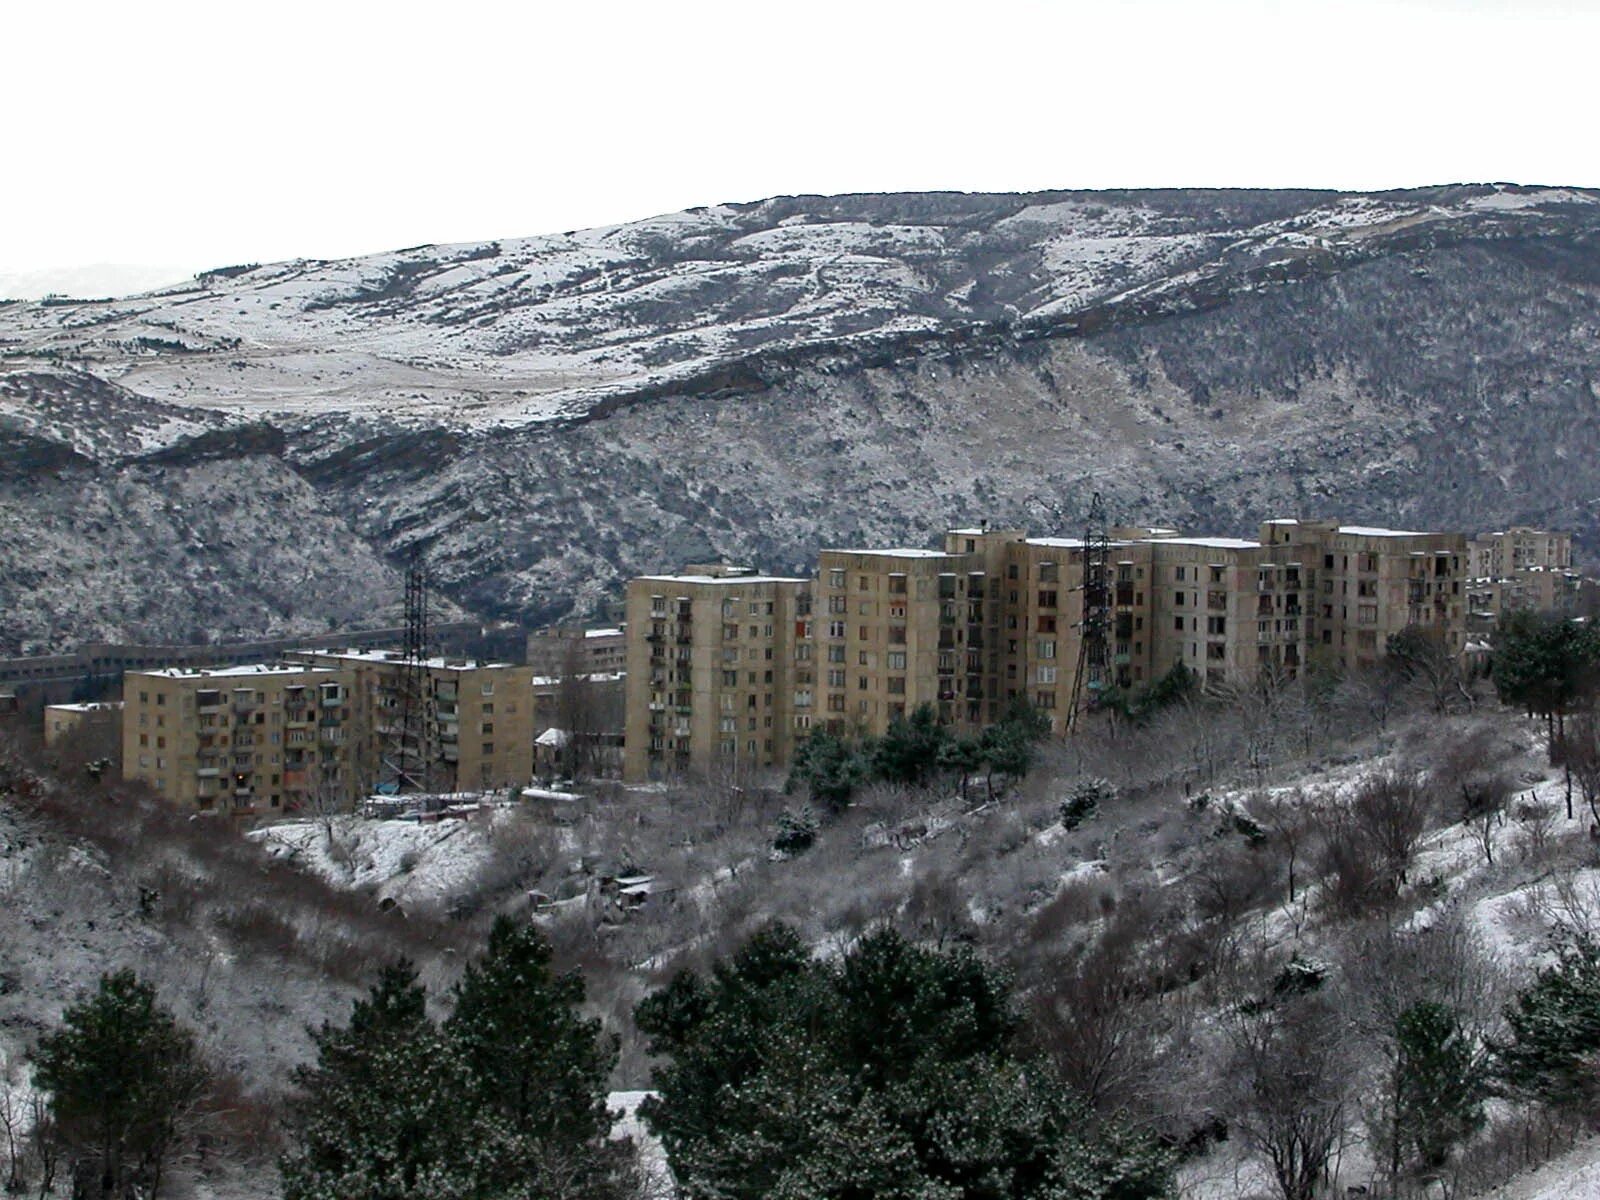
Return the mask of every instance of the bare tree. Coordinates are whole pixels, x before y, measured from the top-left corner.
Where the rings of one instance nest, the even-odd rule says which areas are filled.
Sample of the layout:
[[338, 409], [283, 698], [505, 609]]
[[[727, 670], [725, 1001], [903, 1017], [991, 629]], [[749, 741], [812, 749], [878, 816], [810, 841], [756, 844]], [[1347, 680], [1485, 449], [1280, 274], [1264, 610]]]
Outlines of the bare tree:
[[1149, 996], [1148, 969], [1138, 950], [1148, 931], [1142, 920], [1120, 919], [1097, 940], [1076, 950], [1064, 963], [1054, 964], [1046, 982], [1032, 995], [1033, 1033], [1062, 1076], [1096, 1110], [1107, 1114], [1140, 1108], [1157, 1067], [1164, 1024], [1157, 1001]]
[[4, 1190], [9, 1194], [20, 1193], [23, 1185], [23, 1140], [26, 1127], [27, 1102], [20, 1089], [21, 1080], [19, 1067], [6, 1052], [0, 1051], [0, 1135], [4, 1140], [5, 1163]]
[[582, 639], [566, 639], [558, 675], [554, 712], [555, 726], [563, 732], [565, 739], [557, 753], [562, 773], [575, 780], [598, 774], [602, 765], [605, 736], [622, 728], [621, 691], [595, 678], [584, 661]]
[[1297, 870], [1300, 859], [1305, 851], [1314, 823], [1310, 802], [1303, 791], [1267, 793], [1252, 799], [1250, 805], [1252, 812], [1284, 856], [1287, 880], [1287, 903], [1293, 905], [1297, 899]]
[[1336, 1010], [1322, 997], [1314, 993], [1289, 998], [1262, 1012], [1235, 1014], [1229, 1031], [1232, 1049], [1229, 1077], [1235, 1087], [1233, 1110], [1235, 1121], [1247, 1145], [1268, 1163], [1283, 1200], [1315, 1200], [1331, 1159], [1345, 1138], [1353, 1076], [1346, 1047], [1345, 1027]]
[[1493, 865], [1493, 835], [1514, 788], [1499, 730], [1490, 723], [1482, 723], [1450, 741], [1436, 754], [1432, 774], [1434, 784], [1445, 797], [1458, 801], [1462, 818], [1476, 833], [1487, 864]]
[[1368, 777], [1360, 786], [1350, 805], [1351, 815], [1360, 831], [1380, 855], [1390, 878], [1391, 889], [1396, 891], [1405, 883], [1419, 844], [1427, 829], [1431, 800], [1417, 776], [1407, 772], [1391, 771]]

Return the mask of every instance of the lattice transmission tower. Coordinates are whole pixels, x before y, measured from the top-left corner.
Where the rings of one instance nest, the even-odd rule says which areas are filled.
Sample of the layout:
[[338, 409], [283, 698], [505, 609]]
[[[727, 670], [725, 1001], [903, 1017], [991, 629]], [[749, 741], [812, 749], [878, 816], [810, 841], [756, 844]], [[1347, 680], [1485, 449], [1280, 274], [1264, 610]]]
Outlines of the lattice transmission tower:
[[1067, 718], [1069, 730], [1075, 729], [1082, 712], [1097, 705], [1109, 678], [1108, 640], [1111, 626], [1111, 581], [1109, 571], [1109, 537], [1105, 504], [1099, 492], [1092, 497], [1082, 542], [1083, 563], [1079, 651]]
[[405, 636], [385, 738], [381, 790], [391, 794], [430, 791], [431, 746], [433, 725], [426, 664], [430, 647], [428, 606], [429, 572], [420, 548], [413, 546], [405, 578], [404, 603]]

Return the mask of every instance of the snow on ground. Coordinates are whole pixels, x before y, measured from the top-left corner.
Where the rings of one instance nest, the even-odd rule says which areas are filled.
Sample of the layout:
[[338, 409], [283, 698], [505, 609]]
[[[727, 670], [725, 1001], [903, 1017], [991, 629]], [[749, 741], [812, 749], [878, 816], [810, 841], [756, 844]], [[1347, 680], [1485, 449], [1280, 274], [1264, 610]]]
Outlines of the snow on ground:
[[[702, 372], [760, 350], [885, 336], [897, 330], [948, 328], [971, 319], [1051, 321], [1124, 296], [1161, 296], [1256, 265], [1338, 251], [1415, 222], [1483, 218], [1540, 221], [1550, 209], [1596, 199], [1580, 190], [1497, 191], [1433, 205], [1391, 196], [1318, 197], [1292, 215], [1223, 225], [1211, 215], [1109, 194], [1044, 200], [1009, 213], [1010, 197], [989, 197], [977, 213], [932, 203], [915, 216], [859, 198], [835, 198], [796, 215], [793, 198], [744, 207], [691, 210], [618, 226], [548, 236], [418, 248], [341, 261], [300, 261], [206, 272], [193, 281], [140, 296], [77, 304], [15, 304], [0, 312], [0, 345], [33, 364], [64, 354], [91, 372], [155, 399], [230, 418], [382, 415], [387, 421], [475, 428], [579, 417], [610, 396], [667, 381], [673, 370]], [[175, 427], [150, 431], [153, 439], [180, 433]]]
[[246, 836], [260, 842], [270, 855], [286, 859], [340, 887], [372, 890], [381, 899], [391, 898], [400, 903], [446, 901], [468, 886], [493, 853], [486, 820], [451, 820], [432, 823], [340, 817], [326, 823], [315, 821], [288, 822], [255, 830]]
[[1589, 1200], [1600, 1195], [1600, 1138], [1590, 1137], [1571, 1151], [1480, 1195], [1495, 1200]]
[[608, 1098], [608, 1105], [612, 1111], [621, 1111], [622, 1115], [613, 1128], [613, 1138], [631, 1137], [638, 1148], [641, 1167], [646, 1177], [646, 1195], [652, 1197], [670, 1195], [672, 1190], [672, 1178], [664, 1150], [659, 1140], [651, 1134], [638, 1114], [638, 1109], [643, 1100], [655, 1093], [640, 1090], [611, 1092]]

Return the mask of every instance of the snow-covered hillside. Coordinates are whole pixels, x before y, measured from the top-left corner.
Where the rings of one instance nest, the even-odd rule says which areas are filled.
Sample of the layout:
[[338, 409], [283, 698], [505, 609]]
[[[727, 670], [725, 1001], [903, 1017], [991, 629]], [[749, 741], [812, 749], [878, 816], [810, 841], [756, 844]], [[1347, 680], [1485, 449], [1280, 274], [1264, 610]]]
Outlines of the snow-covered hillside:
[[[1486, 189], [1352, 196], [1329, 193], [1050, 193], [1016, 196], [801, 197], [689, 210], [623, 225], [558, 235], [414, 249], [336, 262], [302, 261], [221, 269], [145, 296], [101, 302], [38, 302], [0, 307], [0, 351], [23, 362], [59, 354], [152, 400], [251, 417], [353, 416], [463, 428], [494, 427], [582, 416], [608, 397], [696, 377], [760, 351], [859, 341], [987, 323], [1023, 328], [1056, 324], [1106, 304], [1154, 303], [1213, 281], [1365, 255], [1364, 244], [1388, 234], [1513, 221], [1524, 228], [1600, 204], [1600, 194], [1571, 189]], [[169, 440], [187, 432], [176, 421], [165, 428]]]
[[[395, 595], [387, 564], [422, 546], [442, 590], [476, 615], [535, 623], [602, 611], [626, 577], [722, 555], [796, 571], [825, 544], [926, 543], [946, 524], [987, 519], [1044, 533], [1072, 532], [1096, 490], [1119, 519], [1244, 534], [1269, 515], [1334, 515], [1378, 525], [1475, 528], [1522, 522], [1572, 527], [1582, 546], [1600, 546], [1589, 463], [1599, 454], [1600, 191], [1480, 185], [1385, 193], [1198, 191], [802, 196], [701, 209], [564, 235], [413, 249], [338, 262], [301, 261], [213, 270], [184, 285], [117, 301], [0, 303], [0, 652], [57, 650], [90, 636], [154, 640], [319, 629]], [[214, 518], [163, 520], [170, 484], [201, 464], [247, 461], [234, 478], [201, 480], [219, 501]], [[145, 584], [177, 562], [183, 587], [154, 592]], [[269, 544], [285, 530], [306, 531], [299, 556]], [[193, 561], [196, 540], [226, 551]], [[34, 598], [44, 580], [66, 593]]]

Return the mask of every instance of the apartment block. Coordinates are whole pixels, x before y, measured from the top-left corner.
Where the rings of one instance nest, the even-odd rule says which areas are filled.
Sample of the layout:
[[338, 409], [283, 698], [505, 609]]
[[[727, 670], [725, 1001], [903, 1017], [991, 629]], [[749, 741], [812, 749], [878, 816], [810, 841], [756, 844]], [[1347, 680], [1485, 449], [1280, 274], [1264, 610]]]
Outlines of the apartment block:
[[43, 708], [43, 739], [46, 747], [51, 747], [66, 739], [93, 732], [97, 740], [102, 735], [113, 738], [113, 744], [120, 744], [120, 731], [123, 705], [119, 702], [88, 702], [48, 705]]
[[616, 674], [625, 669], [627, 652], [625, 632], [619, 627], [552, 626], [529, 635], [527, 642], [527, 661], [535, 676], [548, 678], [570, 673], [597, 675]]
[[1564, 533], [1518, 527], [1480, 535], [1469, 542], [1468, 631], [1484, 634], [1492, 631], [1504, 615], [1518, 611], [1570, 611], [1576, 607], [1583, 583], [1582, 576], [1571, 568], [1571, 536]]
[[629, 581], [626, 599], [627, 658], [624, 775], [633, 781], [675, 773], [740, 773], [786, 764], [791, 756], [798, 712], [809, 720], [814, 705], [814, 668], [809, 655], [810, 580], [760, 575], [708, 564], [681, 575], [648, 576]]
[[[432, 792], [473, 791], [525, 786], [533, 778], [534, 699], [530, 667], [454, 658], [435, 657], [422, 660], [421, 742], [409, 762], [414, 770], [420, 761], [425, 789]], [[351, 767], [369, 792], [394, 775], [398, 729], [408, 660], [400, 652], [328, 649], [299, 651], [289, 656], [295, 661], [348, 672], [357, 700], [358, 723], [352, 730]]]
[[1567, 571], [1572, 566], [1570, 533], [1511, 526], [1507, 530], [1480, 534], [1469, 542], [1469, 574], [1474, 579], [1503, 579], [1528, 571]]
[[354, 800], [348, 729], [352, 722], [354, 703], [351, 672], [302, 664], [265, 664], [223, 668], [174, 668], [125, 674], [122, 752], [124, 778], [143, 780], [177, 806], [247, 820], [312, 806], [322, 799]]
[[[1465, 536], [1280, 518], [1261, 524], [1259, 538], [1193, 537], [1159, 526], [1113, 528], [1102, 543], [984, 526], [949, 530], [940, 549], [823, 549], [813, 580], [778, 579], [716, 564], [630, 582], [627, 603], [626, 776], [632, 780], [679, 771], [786, 766], [795, 740], [818, 726], [848, 737], [875, 736], [925, 702], [956, 730], [971, 732], [999, 719], [1011, 698], [1024, 696], [1063, 733], [1077, 711], [1113, 689], [1137, 691], [1181, 663], [1211, 689], [1254, 680], [1264, 671], [1289, 679], [1309, 668], [1355, 669], [1375, 664], [1393, 634], [1420, 627], [1454, 653], [1465, 648], [1469, 554]], [[1085, 591], [1103, 603], [1104, 638], [1085, 639]], [[1560, 556], [1560, 547], [1523, 539], [1524, 550], [1505, 550], [1516, 562]]]
[[1465, 535], [1342, 525], [1329, 521], [1274, 520], [1262, 524], [1261, 541], [1286, 555], [1294, 555], [1315, 580], [1315, 598], [1311, 608], [1311, 655], [1317, 666], [1333, 669], [1358, 669], [1373, 666], [1384, 653], [1388, 638], [1410, 627], [1434, 636], [1452, 654], [1465, 649], [1468, 557]]

